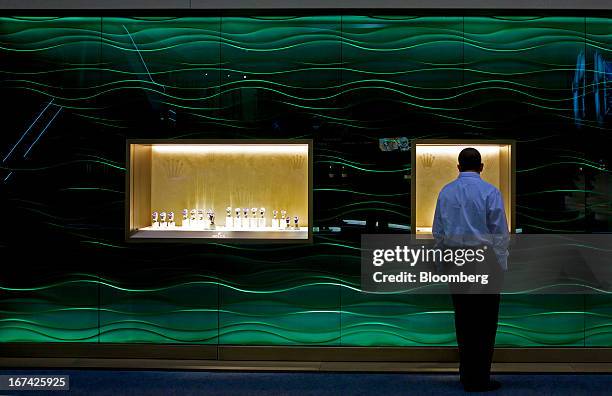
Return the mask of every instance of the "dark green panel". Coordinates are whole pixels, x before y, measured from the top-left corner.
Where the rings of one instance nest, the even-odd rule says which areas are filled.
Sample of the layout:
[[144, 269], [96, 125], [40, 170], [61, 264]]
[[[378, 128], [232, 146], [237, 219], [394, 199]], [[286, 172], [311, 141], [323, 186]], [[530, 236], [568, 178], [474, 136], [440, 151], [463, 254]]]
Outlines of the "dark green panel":
[[[222, 292], [222, 307], [220, 311], [219, 340], [221, 344], [242, 345], [340, 345], [340, 316], [338, 312], [339, 300], [339, 291], [337, 286], [303, 286], [299, 292], [278, 292], [271, 294], [258, 295], [254, 293], [226, 290]], [[236, 301], [246, 293], [248, 298], [241, 301]]]
[[442, 346], [455, 345], [455, 339], [452, 306], [448, 295], [406, 295], [398, 294], [384, 295], [368, 294], [355, 290], [343, 290], [342, 299], [343, 312], [342, 321], [342, 344], [349, 346]]
[[500, 309], [500, 317], [496, 345], [504, 347], [527, 346], [584, 347], [584, 296], [578, 295], [504, 295]]
[[[106, 135], [119, 133], [132, 137], [206, 137], [213, 133], [218, 122], [219, 82], [219, 36], [220, 18], [177, 18], [173, 17], [109, 18], [103, 19], [102, 50], [104, 87], [98, 91], [98, 103], [104, 114], [111, 114], [117, 128], [105, 124]], [[218, 340], [218, 278], [204, 271], [195, 270], [178, 249], [138, 249], [128, 247], [140, 260], [127, 259], [117, 255], [118, 262], [124, 262], [128, 269], [110, 266], [102, 268], [103, 276], [113, 280], [100, 289], [100, 329], [102, 342], [136, 342], [217, 344]], [[176, 264], [188, 266], [176, 269]]]
[[[19, 89], [26, 93], [32, 93], [45, 96], [71, 99], [78, 89], [86, 86], [97, 78], [97, 67], [99, 63], [101, 18], [63, 17], [21, 17], [17, 18], [3, 17], [0, 21], [2, 28], [2, 50], [6, 56], [3, 59], [3, 88]], [[62, 88], [68, 90], [63, 96]]]
[[[57, 153], [73, 146], [66, 133], [56, 128], [59, 123], [71, 117], [72, 99], [91, 81], [95, 81], [97, 74], [89, 68], [99, 64], [99, 42], [101, 18], [0, 17], [0, 85], [3, 94], [2, 167], [11, 166], [42, 169], [17, 174], [3, 168], [1, 179], [20, 183], [0, 191], [8, 222], [15, 225], [12, 231], [3, 233], [1, 245], [4, 270], [0, 276], [0, 340], [4, 342], [98, 342], [98, 287], [90, 263], [83, 263], [80, 247], [72, 241], [63, 223], [66, 219], [76, 217], [62, 202], [70, 201], [64, 189], [70, 187], [72, 181], [60, 172], [49, 172], [47, 166], [47, 148]], [[34, 143], [42, 128], [32, 131], [28, 136], [22, 137], [29, 124], [40, 113], [39, 125], [49, 125], [46, 132], [53, 138], [43, 147]], [[12, 150], [13, 143], [21, 138], [24, 144]]]
[[228, 126], [241, 136], [252, 137], [257, 130], [257, 137], [279, 138], [309, 137], [334, 127], [339, 109], [337, 101], [340, 77], [341, 47], [340, 16], [335, 16], [289, 17], [223, 17], [221, 26], [222, 100], [223, 114]]
[[101, 289], [100, 300], [100, 342], [135, 342], [213, 344], [218, 343], [218, 285], [214, 282], [199, 281], [201, 282], [174, 282], [166, 286], [154, 288], [138, 288], [117, 286], [115, 282], [105, 283]]
[[[465, 17], [465, 81], [469, 86], [465, 93], [472, 107], [483, 106], [491, 102], [517, 102], [523, 104], [525, 112], [519, 115], [527, 118], [533, 112], [544, 112], [561, 116], [572, 113], [571, 78], [578, 54], [584, 50], [585, 42], [584, 18], [572, 17]], [[518, 115], [482, 113], [480, 117], [501, 123], [507, 120], [507, 116], [516, 121]]]
[[[595, 231], [607, 231], [611, 228], [612, 216], [612, 179], [610, 171], [610, 136], [606, 127], [606, 118], [612, 113], [609, 93], [612, 86], [611, 78], [612, 72], [609, 62], [612, 55], [612, 24], [609, 19], [588, 17], [586, 21], [586, 32], [585, 71], [580, 80], [585, 90], [590, 93], [580, 105], [578, 113], [578, 124], [581, 130], [592, 125], [597, 126], [597, 133], [593, 135], [592, 149], [595, 156], [595, 161], [585, 168], [585, 182], [587, 189], [591, 191], [586, 197], [586, 217], [588, 221], [589, 228]], [[612, 342], [612, 298], [608, 295], [598, 295], [594, 296], [586, 296], [585, 344], [592, 347], [609, 346]]]
[[[337, 98], [339, 90], [341, 53], [340, 16], [316, 16], [312, 17], [223, 17], [221, 29], [221, 47], [222, 115], [230, 132], [236, 137], [285, 138], [310, 137], [321, 138], [333, 132], [339, 110]], [[237, 288], [225, 287], [221, 289], [220, 310], [220, 344], [275, 344], [337, 345], [340, 341], [339, 320], [339, 295], [342, 278], [337, 272], [336, 256], [342, 249], [328, 248], [324, 242], [314, 247], [271, 249], [262, 262], [238, 261], [233, 269], [237, 275], [231, 280]], [[279, 179], [279, 183], [291, 183]]]
[[347, 127], [354, 128], [353, 133], [369, 135], [373, 138], [398, 135], [416, 137], [425, 137], [462, 124], [460, 99], [457, 95], [462, 82], [462, 58], [463, 52], [462, 17], [377, 16], [373, 17], [343, 16], [343, 100], [347, 113]]
[[600, 347], [609, 346], [611, 343], [612, 310], [612, 300], [610, 296], [602, 295], [590, 295], [585, 297], [586, 307], [587, 311], [585, 321], [585, 346], [592, 347]]
[[[38, 286], [31, 286], [23, 285], [23, 280], [20, 287], [2, 287], [0, 301], [0, 341], [5, 342], [99, 342], [97, 286], [95, 279], [81, 279], [65, 277], [66, 281], [52, 280]], [[3, 284], [7, 282], [6, 275], [3, 279]], [[18, 281], [14, 280], [17, 286]]]
[[339, 265], [341, 256], [352, 249], [349, 247], [317, 239], [314, 246], [296, 246], [245, 248], [240, 254], [245, 256], [233, 260], [231, 271], [234, 275], [220, 290], [219, 333], [219, 344], [257, 345], [340, 345], [340, 291], [346, 284], [346, 276]]
[[514, 137], [519, 143], [517, 161], [517, 225], [528, 232], [585, 232], [583, 200], [585, 187], [581, 170], [586, 142], [578, 142], [570, 136], [574, 132], [572, 83], [576, 62], [585, 47], [584, 18], [570, 17], [465, 17], [465, 85], [464, 98], [467, 108], [466, 117], [477, 120], [485, 129], [484, 136]]
[[[391, 231], [410, 225], [410, 184], [406, 178], [410, 168], [410, 155], [406, 153], [390, 154], [378, 152], [378, 139], [388, 137], [432, 137], [439, 133], [449, 133], [462, 123], [460, 101], [457, 94], [462, 82], [462, 17], [360, 16], [342, 16], [343, 38], [342, 103], [345, 112], [344, 132], [341, 146], [336, 144], [337, 157], [325, 156], [322, 161], [336, 167], [344, 166], [350, 176], [341, 181], [331, 180], [327, 196], [335, 203], [327, 208], [328, 217], [337, 217], [390, 224]], [[454, 343], [454, 330], [448, 297], [375, 294], [363, 293], [353, 288], [342, 288], [342, 344], [356, 346], [386, 345], [390, 346], [447, 345]], [[359, 282], [359, 252], [354, 252], [353, 256], [344, 260], [355, 269], [355, 283]], [[359, 142], [365, 149], [355, 150], [355, 142]]]
[[[219, 33], [221, 17], [202, 18], [148, 17], [144, 18], [103, 18], [102, 58], [109, 67], [103, 71], [105, 86], [98, 94], [107, 112], [119, 117], [123, 125], [131, 129], [124, 131], [132, 136], [149, 137], [154, 134], [165, 137], [210, 137], [223, 121], [219, 119], [219, 66], [220, 52]], [[133, 117], [134, 113], [142, 115], [137, 120]]]

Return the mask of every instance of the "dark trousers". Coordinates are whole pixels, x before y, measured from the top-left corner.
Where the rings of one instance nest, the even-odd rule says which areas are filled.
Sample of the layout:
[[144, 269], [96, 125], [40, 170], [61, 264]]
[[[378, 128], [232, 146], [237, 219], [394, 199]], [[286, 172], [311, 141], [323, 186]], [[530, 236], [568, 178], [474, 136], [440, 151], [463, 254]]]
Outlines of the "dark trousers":
[[455, 312], [455, 326], [460, 358], [460, 377], [463, 385], [470, 385], [488, 384], [498, 322], [500, 294], [451, 294]]
[[491, 248], [490, 248], [485, 255], [486, 258], [484, 262], [475, 266], [467, 266], [461, 267], [453, 266], [449, 267], [449, 273], [488, 274], [489, 283], [485, 285], [454, 284], [450, 286], [451, 293], [455, 314], [455, 327], [460, 359], [460, 377], [463, 385], [483, 385], [489, 382], [490, 372], [498, 323], [501, 285], [503, 284], [504, 275]]

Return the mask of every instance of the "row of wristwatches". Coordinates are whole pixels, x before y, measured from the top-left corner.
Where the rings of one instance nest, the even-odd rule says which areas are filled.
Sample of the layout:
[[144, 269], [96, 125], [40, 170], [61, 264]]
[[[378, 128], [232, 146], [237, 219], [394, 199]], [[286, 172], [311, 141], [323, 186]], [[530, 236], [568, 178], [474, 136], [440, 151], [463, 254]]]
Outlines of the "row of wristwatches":
[[[265, 216], [266, 208], [253, 208], [250, 210], [251, 216], [249, 217], [249, 208], [235, 208], [234, 213], [231, 207], [226, 207], [225, 228], [267, 228], [267, 220]], [[216, 229], [215, 218], [215, 213], [211, 208], [206, 211], [202, 209], [183, 209], [182, 214], [182, 227]], [[271, 222], [271, 228], [276, 229], [282, 229], [299, 228], [299, 216], [289, 217], [286, 210], [274, 210]], [[152, 214], [152, 226], [156, 228], [176, 226], [174, 212], [160, 212], [154, 211]]]

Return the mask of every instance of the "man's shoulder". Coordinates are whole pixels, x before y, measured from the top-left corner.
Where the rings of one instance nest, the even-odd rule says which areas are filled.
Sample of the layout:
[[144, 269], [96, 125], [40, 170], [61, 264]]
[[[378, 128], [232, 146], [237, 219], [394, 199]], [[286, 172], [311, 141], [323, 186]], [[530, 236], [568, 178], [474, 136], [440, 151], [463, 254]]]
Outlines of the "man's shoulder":
[[444, 185], [440, 191], [440, 196], [441, 196], [448, 193], [458, 186], [459, 182], [458, 178]]
[[491, 193], [498, 193], [500, 192], [498, 188], [494, 185], [482, 179], [480, 179], [480, 181], [485, 190], [486, 190]]
[[[494, 185], [488, 182], [481, 178], [476, 179], [471, 179], [466, 183], [476, 183], [479, 190], [487, 195], [494, 194], [500, 194], [500, 190]], [[451, 194], [456, 188], [460, 188], [461, 184], [467, 182], [458, 178], [443, 186], [440, 191], [440, 195]]]

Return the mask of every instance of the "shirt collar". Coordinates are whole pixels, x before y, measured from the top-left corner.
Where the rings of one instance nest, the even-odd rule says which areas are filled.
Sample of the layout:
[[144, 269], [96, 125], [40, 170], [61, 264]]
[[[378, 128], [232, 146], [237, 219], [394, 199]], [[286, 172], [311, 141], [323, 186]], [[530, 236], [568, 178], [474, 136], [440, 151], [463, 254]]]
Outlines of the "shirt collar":
[[459, 178], [468, 177], [480, 177], [480, 174], [477, 172], [471, 171], [468, 171], [464, 172], [459, 172]]

